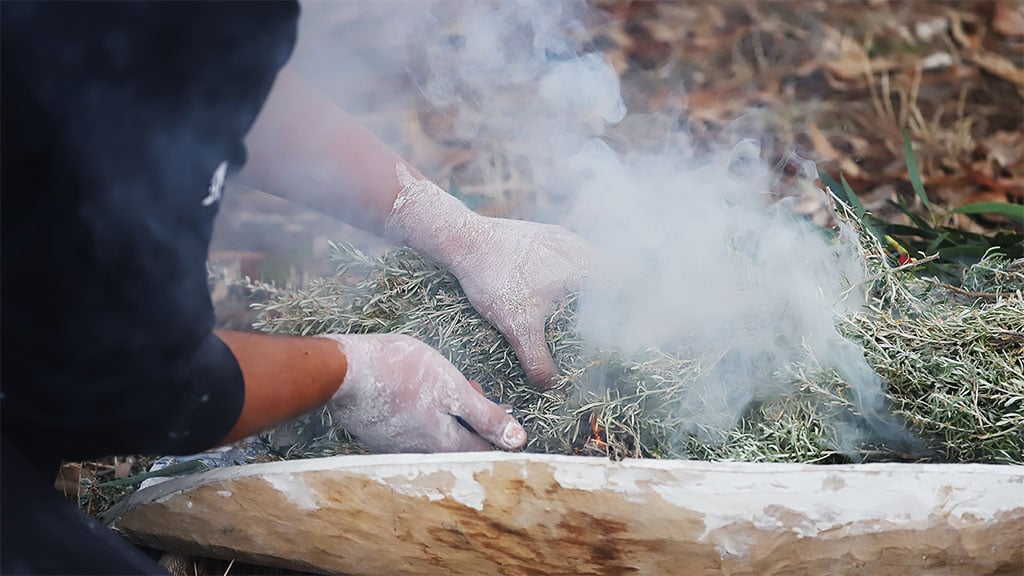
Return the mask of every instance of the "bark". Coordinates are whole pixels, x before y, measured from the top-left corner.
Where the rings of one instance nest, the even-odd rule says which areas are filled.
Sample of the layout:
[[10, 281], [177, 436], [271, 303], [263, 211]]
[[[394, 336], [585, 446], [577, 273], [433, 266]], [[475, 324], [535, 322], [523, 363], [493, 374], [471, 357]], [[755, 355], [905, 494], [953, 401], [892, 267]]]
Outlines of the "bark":
[[651, 460], [613, 462], [605, 459], [491, 452], [460, 454], [355, 456], [248, 465], [173, 480], [139, 491], [115, 511], [115, 526], [136, 542], [157, 548], [325, 573], [396, 575], [433, 574], [527, 575], [572, 574], [776, 575], [797, 574], [873, 576], [1019, 574], [1024, 566], [1024, 466], [890, 464], [826, 466]]

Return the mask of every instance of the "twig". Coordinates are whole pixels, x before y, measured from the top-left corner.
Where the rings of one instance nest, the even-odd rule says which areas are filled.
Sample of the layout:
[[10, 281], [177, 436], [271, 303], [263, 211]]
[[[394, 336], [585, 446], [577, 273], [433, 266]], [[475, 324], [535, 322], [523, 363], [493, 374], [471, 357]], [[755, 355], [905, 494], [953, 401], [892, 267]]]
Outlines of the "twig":
[[977, 292], [968, 290], [933, 279], [931, 279], [933, 284], [940, 287], [966, 296], [980, 298], [998, 298], [1005, 295], [1005, 293]]
[[939, 259], [941, 254], [938, 253], [886, 270], [876, 273], [853, 284], [846, 292], [847, 293], [857, 286], [872, 282], [889, 275], [933, 261]]

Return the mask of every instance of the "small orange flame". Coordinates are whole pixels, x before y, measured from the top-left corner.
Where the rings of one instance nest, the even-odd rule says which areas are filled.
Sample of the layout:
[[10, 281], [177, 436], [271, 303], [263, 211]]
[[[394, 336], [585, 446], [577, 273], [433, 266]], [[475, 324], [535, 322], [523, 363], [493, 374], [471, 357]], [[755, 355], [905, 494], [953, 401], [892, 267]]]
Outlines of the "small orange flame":
[[597, 448], [603, 450], [607, 450], [607, 445], [603, 438], [604, 436], [603, 430], [597, 423], [596, 413], [592, 413], [590, 416], [589, 421], [591, 427], [592, 435], [588, 442], [588, 443], [592, 444]]

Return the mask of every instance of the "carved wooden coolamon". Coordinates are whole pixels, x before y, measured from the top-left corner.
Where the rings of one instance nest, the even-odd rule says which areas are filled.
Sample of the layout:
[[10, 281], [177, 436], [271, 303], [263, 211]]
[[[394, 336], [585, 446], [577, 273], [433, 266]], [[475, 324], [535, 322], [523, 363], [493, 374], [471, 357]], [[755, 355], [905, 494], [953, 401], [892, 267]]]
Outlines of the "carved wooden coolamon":
[[134, 540], [156, 548], [325, 573], [381, 575], [573, 575], [606, 574], [673, 575], [834, 575], [878, 576], [1024, 574], [1024, 468], [1011, 466], [878, 464], [827, 466], [650, 460], [612, 461], [594, 458], [489, 452], [454, 454], [354, 456], [239, 466], [176, 479], [138, 491], [116, 511], [115, 526]]

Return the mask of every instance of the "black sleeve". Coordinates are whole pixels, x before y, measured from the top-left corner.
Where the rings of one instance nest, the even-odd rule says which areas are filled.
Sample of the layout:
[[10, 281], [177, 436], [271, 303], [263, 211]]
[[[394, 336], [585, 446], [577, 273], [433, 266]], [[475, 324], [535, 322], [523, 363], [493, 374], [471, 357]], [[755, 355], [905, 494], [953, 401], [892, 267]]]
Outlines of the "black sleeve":
[[1, 400], [3, 433], [71, 460], [115, 453], [186, 453], [206, 449], [229, 432], [241, 412], [244, 389], [240, 370], [230, 350], [212, 332], [214, 319], [207, 286], [205, 262], [224, 169], [238, 169], [244, 161], [243, 139], [294, 43], [298, 10], [294, 3], [3, 3], [0, 125], [2, 129], [2, 391]]

